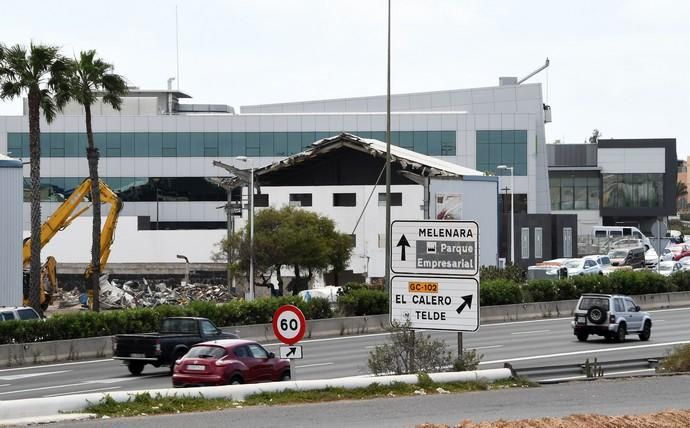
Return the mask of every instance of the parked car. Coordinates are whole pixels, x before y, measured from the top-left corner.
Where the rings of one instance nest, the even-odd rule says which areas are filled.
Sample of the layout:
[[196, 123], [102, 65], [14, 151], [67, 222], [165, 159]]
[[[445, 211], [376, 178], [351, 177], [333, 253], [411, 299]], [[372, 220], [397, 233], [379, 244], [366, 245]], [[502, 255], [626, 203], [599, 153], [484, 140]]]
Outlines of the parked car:
[[579, 259], [572, 259], [565, 263], [565, 267], [567, 268], [567, 273], [568, 277], [574, 276], [591, 275], [603, 275], [602, 269], [600, 265], [594, 260], [590, 258], [583, 258]]
[[31, 307], [25, 306], [21, 307], [0, 307], [0, 321], [25, 320], [38, 320], [42, 319], [36, 310]]
[[624, 295], [598, 294], [587, 294], [581, 295], [574, 312], [574, 319], [571, 323], [575, 335], [579, 341], [586, 341], [590, 335], [594, 334], [620, 342], [624, 342], [627, 334], [638, 334], [640, 341], [648, 341], [651, 335], [652, 321], [649, 313], [641, 311], [632, 298]]
[[631, 248], [618, 248], [613, 250], [608, 253], [608, 256], [613, 266], [631, 266], [634, 268], [642, 268], [645, 264], [645, 251], [644, 247], [635, 247]]
[[608, 255], [592, 255], [583, 257], [586, 261], [587, 259], [595, 261], [600, 267], [603, 275], [608, 275], [616, 269], [612, 265]]
[[669, 248], [673, 254], [672, 259], [672, 260], [677, 261], [684, 257], [690, 256], [690, 245], [686, 244], [677, 244], [679, 245], [674, 245], [670, 247]]
[[289, 360], [278, 358], [255, 341], [235, 339], [226, 339], [201, 343], [193, 346], [186, 355], [175, 362], [174, 371], [172, 381], [174, 387], [218, 385], [252, 383], [291, 380]]
[[685, 256], [687, 257], [684, 257], [677, 261], [682, 265], [684, 271], [690, 270], [690, 256]]
[[684, 270], [683, 266], [680, 262], [676, 261], [663, 261], [659, 263], [658, 272], [662, 275], [666, 276], [670, 276], [675, 273]]
[[666, 236], [670, 241], [671, 242], [675, 244], [681, 244], [685, 242], [684, 236], [681, 231], [669, 229], [666, 233]]
[[223, 332], [209, 320], [205, 318], [187, 317], [168, 317], [161, 321], [159, 332], [155, 333], [133, 334], [120, 334], [114, 336], [112, 342], [114, 359], [126, 362], [130, 373], [134, 375], [140, 375], [147, 363], [155, 367], [170, 366], [170, 373], [173, 371], [174, 362], [188, 352], [190, 348], [197, 343], [220, 339], [239, 338], [236, 334]]
[[540, 279], [559, 279], [567, 276], [567, 271], [564, 272], [560, 269], [564, 268], [565, 263], [572, 259], [569, 258], [561, 258], [540, 262], [533, 266], [529, 266], [527, 270], [527, 280]]

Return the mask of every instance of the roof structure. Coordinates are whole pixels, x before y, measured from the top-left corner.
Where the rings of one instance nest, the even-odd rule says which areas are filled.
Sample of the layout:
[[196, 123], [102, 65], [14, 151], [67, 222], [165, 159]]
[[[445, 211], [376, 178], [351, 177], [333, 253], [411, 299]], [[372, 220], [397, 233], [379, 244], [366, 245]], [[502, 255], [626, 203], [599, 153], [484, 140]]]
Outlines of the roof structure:
[[[355, 135], [347, 133], [342, 133], [333, 137], [325, 138], [312, 143], [312, 147], [302, 152], [290, 156], [284, 159], [256, 170], [257, 175], [270, 173], [308, 161], [326, 153], [345, 147], [366, 153], [372, 156], [385, 159], [387, 150], [386, 143], [378, 140], [361, 138]], [[425, 177], [449, 177], [484, 176], [482, 172], [433, 157], [421, 154], [392, 144], [390, 148], [392, 162], [399, 164], [402, 169], [406, 170]]]

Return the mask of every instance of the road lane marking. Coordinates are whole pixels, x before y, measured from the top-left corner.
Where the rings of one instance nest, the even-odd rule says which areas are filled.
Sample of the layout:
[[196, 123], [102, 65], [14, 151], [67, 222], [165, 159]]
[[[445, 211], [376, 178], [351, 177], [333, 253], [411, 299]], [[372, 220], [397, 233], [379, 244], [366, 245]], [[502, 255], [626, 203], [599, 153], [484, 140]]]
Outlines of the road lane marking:
[[334, 363], [332, 362], [329, 362], [325, 363], [317, 363], [304, 365], [296, 366], [296, 368], [300, 368], [315, 367], [333, 365]]
[[476, 350], [485, 349], [490, 349], [503, 347], [503, 345], [489, 345], [487, 346], [472, 347], [470, 345], [468, 348]]
[[593, 349], [560, 353], [537, 355], [524, 357], [506, 358], [498, 360], [486, 361], [480, 362], [479, 365], [483, 365], [500, 363], [524, 361], [540, 359], [554, 358], [566, 356], [579, 355], [595, 353], [606, 353], [620, 351], [642, 349], [669, 346], [685, 344], [690, 343], [690, 339], [685, 341], [667, 342], [663, 343], [642, 345], [626, 346], [613, 348]]
[[119, 389], [122, 387], [117, 386], [115, 387], [108, 387], [92, 389], [75, 391], [66, 393], [62, 393], [45, 395], [42, 397], [53, 397], [69, 395], [85, 393], [91, 392], [95, 392], [109, 390]]
[[70, 370], [59, 370], [61, 371], [43, 372], [33, 373], [21, 374], [2, 376], [0, 376], [0, 380], [7, 381], [15, 380], [33, 377], [44, 376], [63, 373], [72, 371]]
[[512, 332], [511, 335], [516, 335], [529, 334], [542, 333], [546, 332], [550, 332], [552, 330], [536, 330], [534, 331], [528, 331], [516, 332]]
[[71, 387], [74, 386], [80, 386], [84, 384], [80, 381], [79, 383], [69, 384], [58, 385], [43, 387], [33, 388], [21, 390], [17, 390], [4, 392], [0, 392], [0, 395], [16, 394], [19, 393], [39, 391], [51, 389]]
[[98, 384], [96, 383], [105, 384], [109, 384], [113, 383], [126, 382], [132, 380], [132, 378], [110, 378], [110, 379], [88, 380], [83, 381], [82, 383], [85, 384]]
[[10, 386], [13, 384], [0, 384], [0, 387]]
[[[634, 370], [622, 371], [618, 372], [604, 373], [604, 377], [612, 375], [617, 375], [639, 373], [654, 371], [657, 369], [640, 369], [638, 370]], [[566, 377], [558, 378], [544, 379], [536, 380], [539, 382], [552, 382], [569, 380], [573, 380], [586, 378], [586, 375], [579, 375], [577, 376]]]
[[59, 363], [43, 365], [36, 365], [21, 367], [6, 369], [0, 369], [0, 373], [4, 372], [13, 371], [25, 370], [46, 368], [68, 366], [73, 365], [86, 364], [99, 363], [104, 362], [115, 361], [111, 358], [106, 359], [98, 360], [81, 361], [64, 363]]

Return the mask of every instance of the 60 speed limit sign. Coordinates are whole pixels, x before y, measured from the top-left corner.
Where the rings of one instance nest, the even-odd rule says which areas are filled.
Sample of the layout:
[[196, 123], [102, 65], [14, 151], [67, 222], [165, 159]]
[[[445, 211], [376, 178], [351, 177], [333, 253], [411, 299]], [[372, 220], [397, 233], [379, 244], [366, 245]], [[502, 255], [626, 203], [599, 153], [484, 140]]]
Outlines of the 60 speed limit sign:
[[304, 336], [306, 328], [306, 320], [301, 310], [297, 307], [293, 305], [283, 305], [274, 314], [272, 324], [275, 336], [282, 342], [288, 345], [292, 345], [300, 341]]

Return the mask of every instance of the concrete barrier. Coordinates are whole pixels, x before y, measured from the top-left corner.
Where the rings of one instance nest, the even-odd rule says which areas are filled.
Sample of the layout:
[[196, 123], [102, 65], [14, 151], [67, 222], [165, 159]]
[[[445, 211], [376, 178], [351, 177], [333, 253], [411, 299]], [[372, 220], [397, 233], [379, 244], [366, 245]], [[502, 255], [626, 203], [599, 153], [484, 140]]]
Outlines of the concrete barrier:
[[[112, 342], [110, 336], [79, 339], [19, 344], [0, 345], [0, 366], [8, 367], [32, 364], [95, 358], [106, 358], [112, 356]], [[517, 304], [480, 307], [481, 323], [487, 324], [492, 323], [573, 316], [576, 300], [559, 301]], [[318, 338], [377, 333], [384, 332], [388, 325], [389, 314], [360, 317], [352, 317], [311, 320], [307, 322], [306, 338]], [[637, 303], [645, 310], [690, 307], [690, 292], [675, 292], [634, 296]], [[265, 342], [277, 342], [270, 323], [253, 325], [223, 327], [224, 331], [238, 332], [240, 337]]]
[[[418, 382], [418, 375], [390, 375], [392, 376], [364, 377], [358, 376], [319, 380], [309, 380], [209, 387], [178, 389], [166, 389], [131, 391], [118, 391], [103, 393], [78, 394], [55, 397], [46, 397], [20, 400], [0, 401], [0, 424], [12, 425], [26, 422], [35, 418], [45, 417], [67, 412], [79, 412], [91, 403], [97, 403], [105, 397], [109, 397], [118, 402], [126, 402], [137, 394], [147, 392], [152, 395], [197, 397], [203, 394], [204, 398], [224, 398], [234, 401], [243, 401], [246, 396], [264, 392], [278, 392], [288, 389], [302, 391], [323, 389], [329, 387], [340, 387], [350, 389], [367, 387], [374, 382], [380, 385], [389, 385], [395, 382], [414, 384]], [[480, 381], [493, 381], [511, 378], [512, 373], [509, 368], [460, 372], [429, 373], [432, 381], [440, 383]]]

